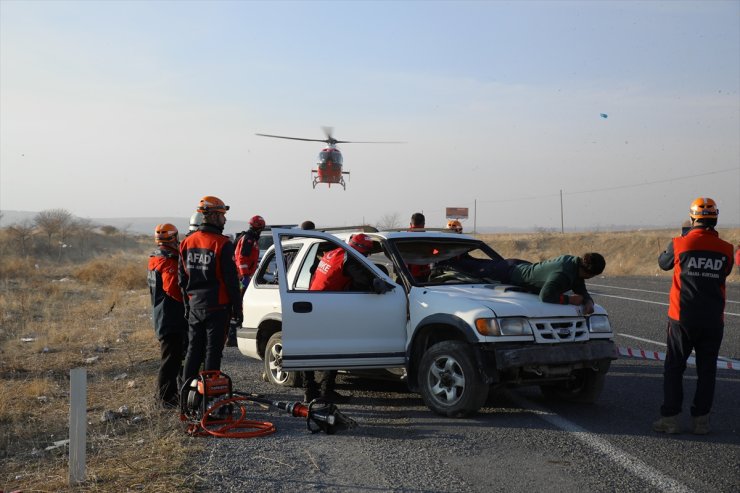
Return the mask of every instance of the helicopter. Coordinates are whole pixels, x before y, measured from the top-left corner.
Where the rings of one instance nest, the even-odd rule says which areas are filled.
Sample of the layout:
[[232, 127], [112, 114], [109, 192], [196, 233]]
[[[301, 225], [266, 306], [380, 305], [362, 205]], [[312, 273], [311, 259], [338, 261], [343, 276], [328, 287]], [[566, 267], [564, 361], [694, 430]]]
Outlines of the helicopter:
[[404, 142], [377, 142], [344, 141], [335, 139], [332, 134], [333, 132], [333, 127], [322, 127], [327, 139], [316, 139], [292, 137], [268, 134], [256, 133], [258, 136], [296, 140], [318, 142], [324, 142], [329, 145], [319, 152], [316, 169], [311, 169], [312, 183], [314, 190], [317, 184], [322, 183], [326, 183], [330, 189], [331, 184], [340, 184], [346, 191], [346, 183], [343, 175], [349, 175], [351, 172], [342, 170], [343, 162], [343, 158], [337, 144], [354, 143], [364, 143], [395, 144]]

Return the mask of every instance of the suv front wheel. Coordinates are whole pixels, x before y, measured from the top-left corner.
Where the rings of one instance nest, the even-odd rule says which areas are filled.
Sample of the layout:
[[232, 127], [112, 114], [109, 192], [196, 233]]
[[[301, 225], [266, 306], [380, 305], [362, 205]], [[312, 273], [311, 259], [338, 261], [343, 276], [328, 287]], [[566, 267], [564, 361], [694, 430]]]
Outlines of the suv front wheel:
[[486, 400], [488, 392], [488, 386], [483, 382], [479, 373], [475, 367], [471, 348], [465, 342], [451, 340], [438, 343], [427, 350], [420, 363], [418, 378], [419, 385], [424, 402], [432, 410], [441, 415], [452, 417], [461, 417], [475, 413], [482, 407]]
[[296, 373], [283, 370], [282, 365], [282, 352], [283, 348], [281, 331], [278, 331], [269, 338], [265, 348], [265, 353], [263, 358], [265, 375], [268, 382], [282, 386], [292, 387], [301, 386]]

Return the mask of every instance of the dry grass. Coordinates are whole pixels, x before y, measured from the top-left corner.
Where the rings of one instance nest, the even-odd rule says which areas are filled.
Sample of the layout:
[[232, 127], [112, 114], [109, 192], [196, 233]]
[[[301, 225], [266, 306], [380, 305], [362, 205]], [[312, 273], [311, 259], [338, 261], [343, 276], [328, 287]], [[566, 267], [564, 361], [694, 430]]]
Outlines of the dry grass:
[[[492, 235], [477, 235], [491, 245], [498, 252], [506, 258], [518, 258], [534, 261], [539, 261], [563, 254], [579, 255], [588, 252], [599, 252], [606, 258], [607, 264], [604, 274], [610, 276], [644, 275], [649, 276], [671, 276], [672, 272], [662, 271], [657, 264], [657, 257], [678, 232], [674, 230], [648, 230], [644, 231], [577, 233], [496, 234]], [[737, 246], [740, 242], [740, 228], [728, 229], [719, 228], [720, 237]], [[740, 275], [736, 268], [734, 273], [727, 279], [731, 282], [740, 282]]]
[[[158, 408], [154, 400], [159, 348], [150, 321], [150, 305], [146, 283], [146, 255], [140, 252], [91, 261], [78, 267], [41, 265], [37, 269], [33, 262], [0, 257], [0, 379], [3, 385], [0, 403], [0, 490], [49, 491], [122, 491], [133, 489], [152, 491], [190, 491], [192, 482], [187, 475], [186, 461], [197, 443], [186, 436], [175, 412]], [[88, 373], [88, 482], [74, 488], [67, 486], [68, 467], [65, 448], [45, 451], [53, 442], [68, 438], [69, 369], [86, 366]], [[124, 404], [131, 411], [128, 417], [109, 422], [101, 419], [106, 410], [117, 411]]]

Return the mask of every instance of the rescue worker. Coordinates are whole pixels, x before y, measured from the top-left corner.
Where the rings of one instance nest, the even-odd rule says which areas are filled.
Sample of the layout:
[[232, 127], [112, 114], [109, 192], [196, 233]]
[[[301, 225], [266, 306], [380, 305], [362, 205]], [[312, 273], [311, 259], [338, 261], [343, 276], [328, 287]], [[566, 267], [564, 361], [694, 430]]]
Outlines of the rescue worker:
[[[500, 281], [523, 287], [538, 294], [541, 301], [548, 303], [578, 305], [582, 306], [583, 313], [587, 315], [593, 313], [594, 307], [593, 300], [588, 292], [584, 281], [602, 273], [605, 267], [605, 259], [600, 253], [587, 253], [582, 256], [563, 255], [555, 258], [536, 263], [531, 263], [517, 259], [507, 259], [503, 262], [499, 262], [497, 267], [503, 266], [507, 272], [503, 277], [494, 275]], [[569, 295], [563, 294], [571, 289], [574, 294]]]
[[[238, 234], [235, 250], [235, 258], [238, 276], [240, 284], [240, 292], [242, 298], [258, 265], [259, 255], [259, 246], [258, 241], [261, 233], [265, 227], [265, 221], [263, 217], [259, 215], [255, 215], [249, 221], [249, 229]], [[230, 324], [227, 346], [232, 347], [237, 347], [236, 331], [238, 327], [234, 322]]]
[[261, 233], [264, 229], [266, 224], [264, 218], [259, 215], [255, 215], [249, 221], [249, 229], [245, 232], [240, 233], [237, 237], [237, 241], [235, 250], [236, 254], [236, 263], [240, 284], [240, 289], [243, 295], [258, 265], [259, 253], [259, 248], [258, 241]]
[[454, 219], [448, 221], [446, 228], [452, 232], [460, 234], [463, 232], [463, 228], [461, 222], [458, 220]]
[[689, 213], [692, 228], [686, 234], [673, 238], [657, 261], [662, 270], [674, 270], [669, 299], [666, 358], [664, 366], [663, 403], [660, 409], [661, 418], [653, 423], [654, 431], [672, 434], [681, 432], [680, 420], [683, 400], [683, 375], [688, 357], [694, 349], [696, 356], [697, 383], [690, 412], [692, 419], [692, 432], [701, 436], [710, 432], [710, 413], [713, 402], [718, 355], [724, 332], [725, 280], [733, 268], [733, 249], [731, 244], [720, 239], [715, 228], [719, 212], [715, 201], [710, 198], [700, 197], [691, 202]]
[[[431, 271], [429, 264], [407, 264], [411, 275], [417, 282], [426, 282], [429, 278]], [[412, 214], [409, 226], [409, 231], [425, 231], [425, 217], [423, 213], [417, 212]]]
[[199, 226], [203, 223], [203, 214], [199, 212], [195, 212], [195, 213], [191, 215], [189, 223], [189, 230], [186, 237], [198, 230]]
[[157, 399], [165, 407], [177, 408], [179, 384], [178, 379], [181, 375], [183, 354], [187, 346], [188, 325], [184, 317], [183, 297], [178, 285], [178, 229], [169, 222], [155, 226], [155, 241], [158, 247], [150, 256], [148, 266], [148, 282], [152, 305], [152, 317], [155, 333], [160, 344], [161, 360], [157, 380]]
[[203, 222], [196, 232], [184, 239], [180, 247], [179, 284], [184, 296], [186, 316], [189, 324], [189, 343], [183, 377], [186, 382], [197, 375], [202, 362], [205, 370], [220, 370], [222, 353], [227, 334], [229, 319], [234, 318], [240, 326], [243, 318], [238, 278], [234, 258], [234, 246], [222, 232], [226, 221], [225, 214], [230, 208], [221, 200], [213, 196], [205, 196], [200, 201], [197, 211], [203, 214]]
[[417, 212], [412, 214], [409, 226], [409, 229], [412, 230], [425, 229], [425, 217], [423, 213]]
[[[308, 290], [315, 291], [366, 291], [372, 289], [373, 276], [366, 268], [350, 257], [343, 248], [337, 248], [324, 254], [315, 271]], [[347, 402], [351, 397], [341, 395], [335, 391], [336, 371], [329, 371], [321, 372], [320, 386], [317, 382], [313, 371], [307, 371], [303, 373], [304, 387], [304, 402], [310, 402], [319, 397], [327, 401], [335, 403]], [[356, 233], [349, 238], [348, 244], [364, 256], [368, 256], [372, 252], [373, 242], [370, 237], [362, 233]]]

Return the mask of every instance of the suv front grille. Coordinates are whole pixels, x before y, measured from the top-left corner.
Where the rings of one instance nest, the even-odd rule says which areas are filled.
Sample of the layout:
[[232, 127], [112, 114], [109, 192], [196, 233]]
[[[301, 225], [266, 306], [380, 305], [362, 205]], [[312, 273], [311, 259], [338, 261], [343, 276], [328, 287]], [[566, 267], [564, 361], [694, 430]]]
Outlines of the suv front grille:
[[563, 319], [537, 319], [531, 320], [535, 333], [535, 341], [542, 343], [550, 343], [573, 342], [584, 341], [589, 340], [587, 324], [584, 318], [567, 318]]

